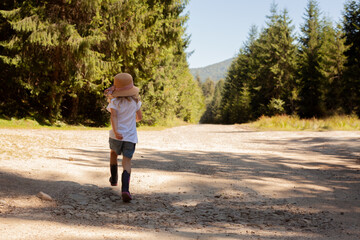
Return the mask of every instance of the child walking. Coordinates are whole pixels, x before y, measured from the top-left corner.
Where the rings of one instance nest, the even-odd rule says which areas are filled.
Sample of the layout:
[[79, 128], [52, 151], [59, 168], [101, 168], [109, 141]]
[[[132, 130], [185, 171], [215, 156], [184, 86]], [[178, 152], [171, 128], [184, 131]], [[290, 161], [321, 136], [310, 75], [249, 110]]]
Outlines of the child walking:
[[142, 119], [141, 104], [139, 97], [139, 89], [134, 86], [132, 76], [127, 73], [119, 73], [114, 78], [114, 85], [105, 91], [105, 95], [109, 98], [109, 103], [107, 109], [111, 114], [110, 119], [112, 128], [109, 132], [110, 160], [110, 169], [111, 177], [109, 179], [111, 186], [117, 186], [118, 178], [118, 155], [122, 155], [122, 163], [123, 171], [121, 177], [122, 187], [121, 185], [122, 198], [124, 202], [130, 202], [132, 199], [129, 189], [131, 170], [131, 160], [135, 151], [135, 147], [138, 140], [136, 127], [136, 123]]

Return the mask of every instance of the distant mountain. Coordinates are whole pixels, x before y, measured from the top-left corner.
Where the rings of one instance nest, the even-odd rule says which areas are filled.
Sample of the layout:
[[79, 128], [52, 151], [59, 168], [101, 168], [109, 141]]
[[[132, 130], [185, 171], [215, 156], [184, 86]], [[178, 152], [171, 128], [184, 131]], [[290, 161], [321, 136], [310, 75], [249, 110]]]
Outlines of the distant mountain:
[[191, 68], [190, 71], [192, 75], [193, 75], [196, 80], [197, 75], [198, 76], [200, 77], [200, 81], [203, 82], [208, 78], [212, 79], [213, 81], [217, 81], [221, 79], [225, 79], [227, 71], [229, 67], [234, 59], [235, 58], [230, 58], [230, 59], [214, 64], [205, 67], [199, 68]]

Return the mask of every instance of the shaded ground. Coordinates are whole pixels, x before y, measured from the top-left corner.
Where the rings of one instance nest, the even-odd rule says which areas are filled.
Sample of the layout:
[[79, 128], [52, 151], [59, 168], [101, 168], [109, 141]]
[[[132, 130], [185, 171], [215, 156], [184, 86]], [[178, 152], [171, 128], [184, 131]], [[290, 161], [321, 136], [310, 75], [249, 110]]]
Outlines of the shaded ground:
[[[108, 131], [0, 130], [0, 239], [214, 239], [360, 239], [360, 132], [256, 132], [237, 125], [192, 125], [159, 131], [139, 131], [139, 143], [134, 157], [131, 187], [134, 198], [131, 204], [123, 204], [119, 196], [119, 188], [110, 188], [108, 182], [109, 172]], [[35, 196], [41, 191], [48, 194], [55, 200], [45, 201]]]

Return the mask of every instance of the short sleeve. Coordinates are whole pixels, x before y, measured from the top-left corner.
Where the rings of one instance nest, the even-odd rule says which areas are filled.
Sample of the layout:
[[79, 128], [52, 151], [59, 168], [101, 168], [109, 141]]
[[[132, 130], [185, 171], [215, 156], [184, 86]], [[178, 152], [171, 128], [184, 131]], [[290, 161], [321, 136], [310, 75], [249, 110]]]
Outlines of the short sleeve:
[[141, 107], [142, 103], [143, 102], [139, 101], [138, 100], [137, 105], [136, 111], [138, 111]]
[[117, 98], [113, 98], [113, 100], [112, 98], [106, 109], [110, 112], [111, 112], [111, 109], [115, 109], [116, 111], [116, 107], [114, 102], [116, 99]]

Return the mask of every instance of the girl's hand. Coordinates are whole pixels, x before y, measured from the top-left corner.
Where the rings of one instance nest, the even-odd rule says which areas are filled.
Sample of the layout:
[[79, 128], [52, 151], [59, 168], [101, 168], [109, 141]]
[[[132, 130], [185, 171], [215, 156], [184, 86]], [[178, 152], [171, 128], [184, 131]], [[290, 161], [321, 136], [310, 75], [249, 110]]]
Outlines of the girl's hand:
[[142, 120], [142, 113], [140, 109], [136, 112], [136, 122], [138, 122]]
[[122, 140], [123, 138], [122, 134], [121, 134], [116, 131], [114, 132], [115, 134], [116, 139]]

